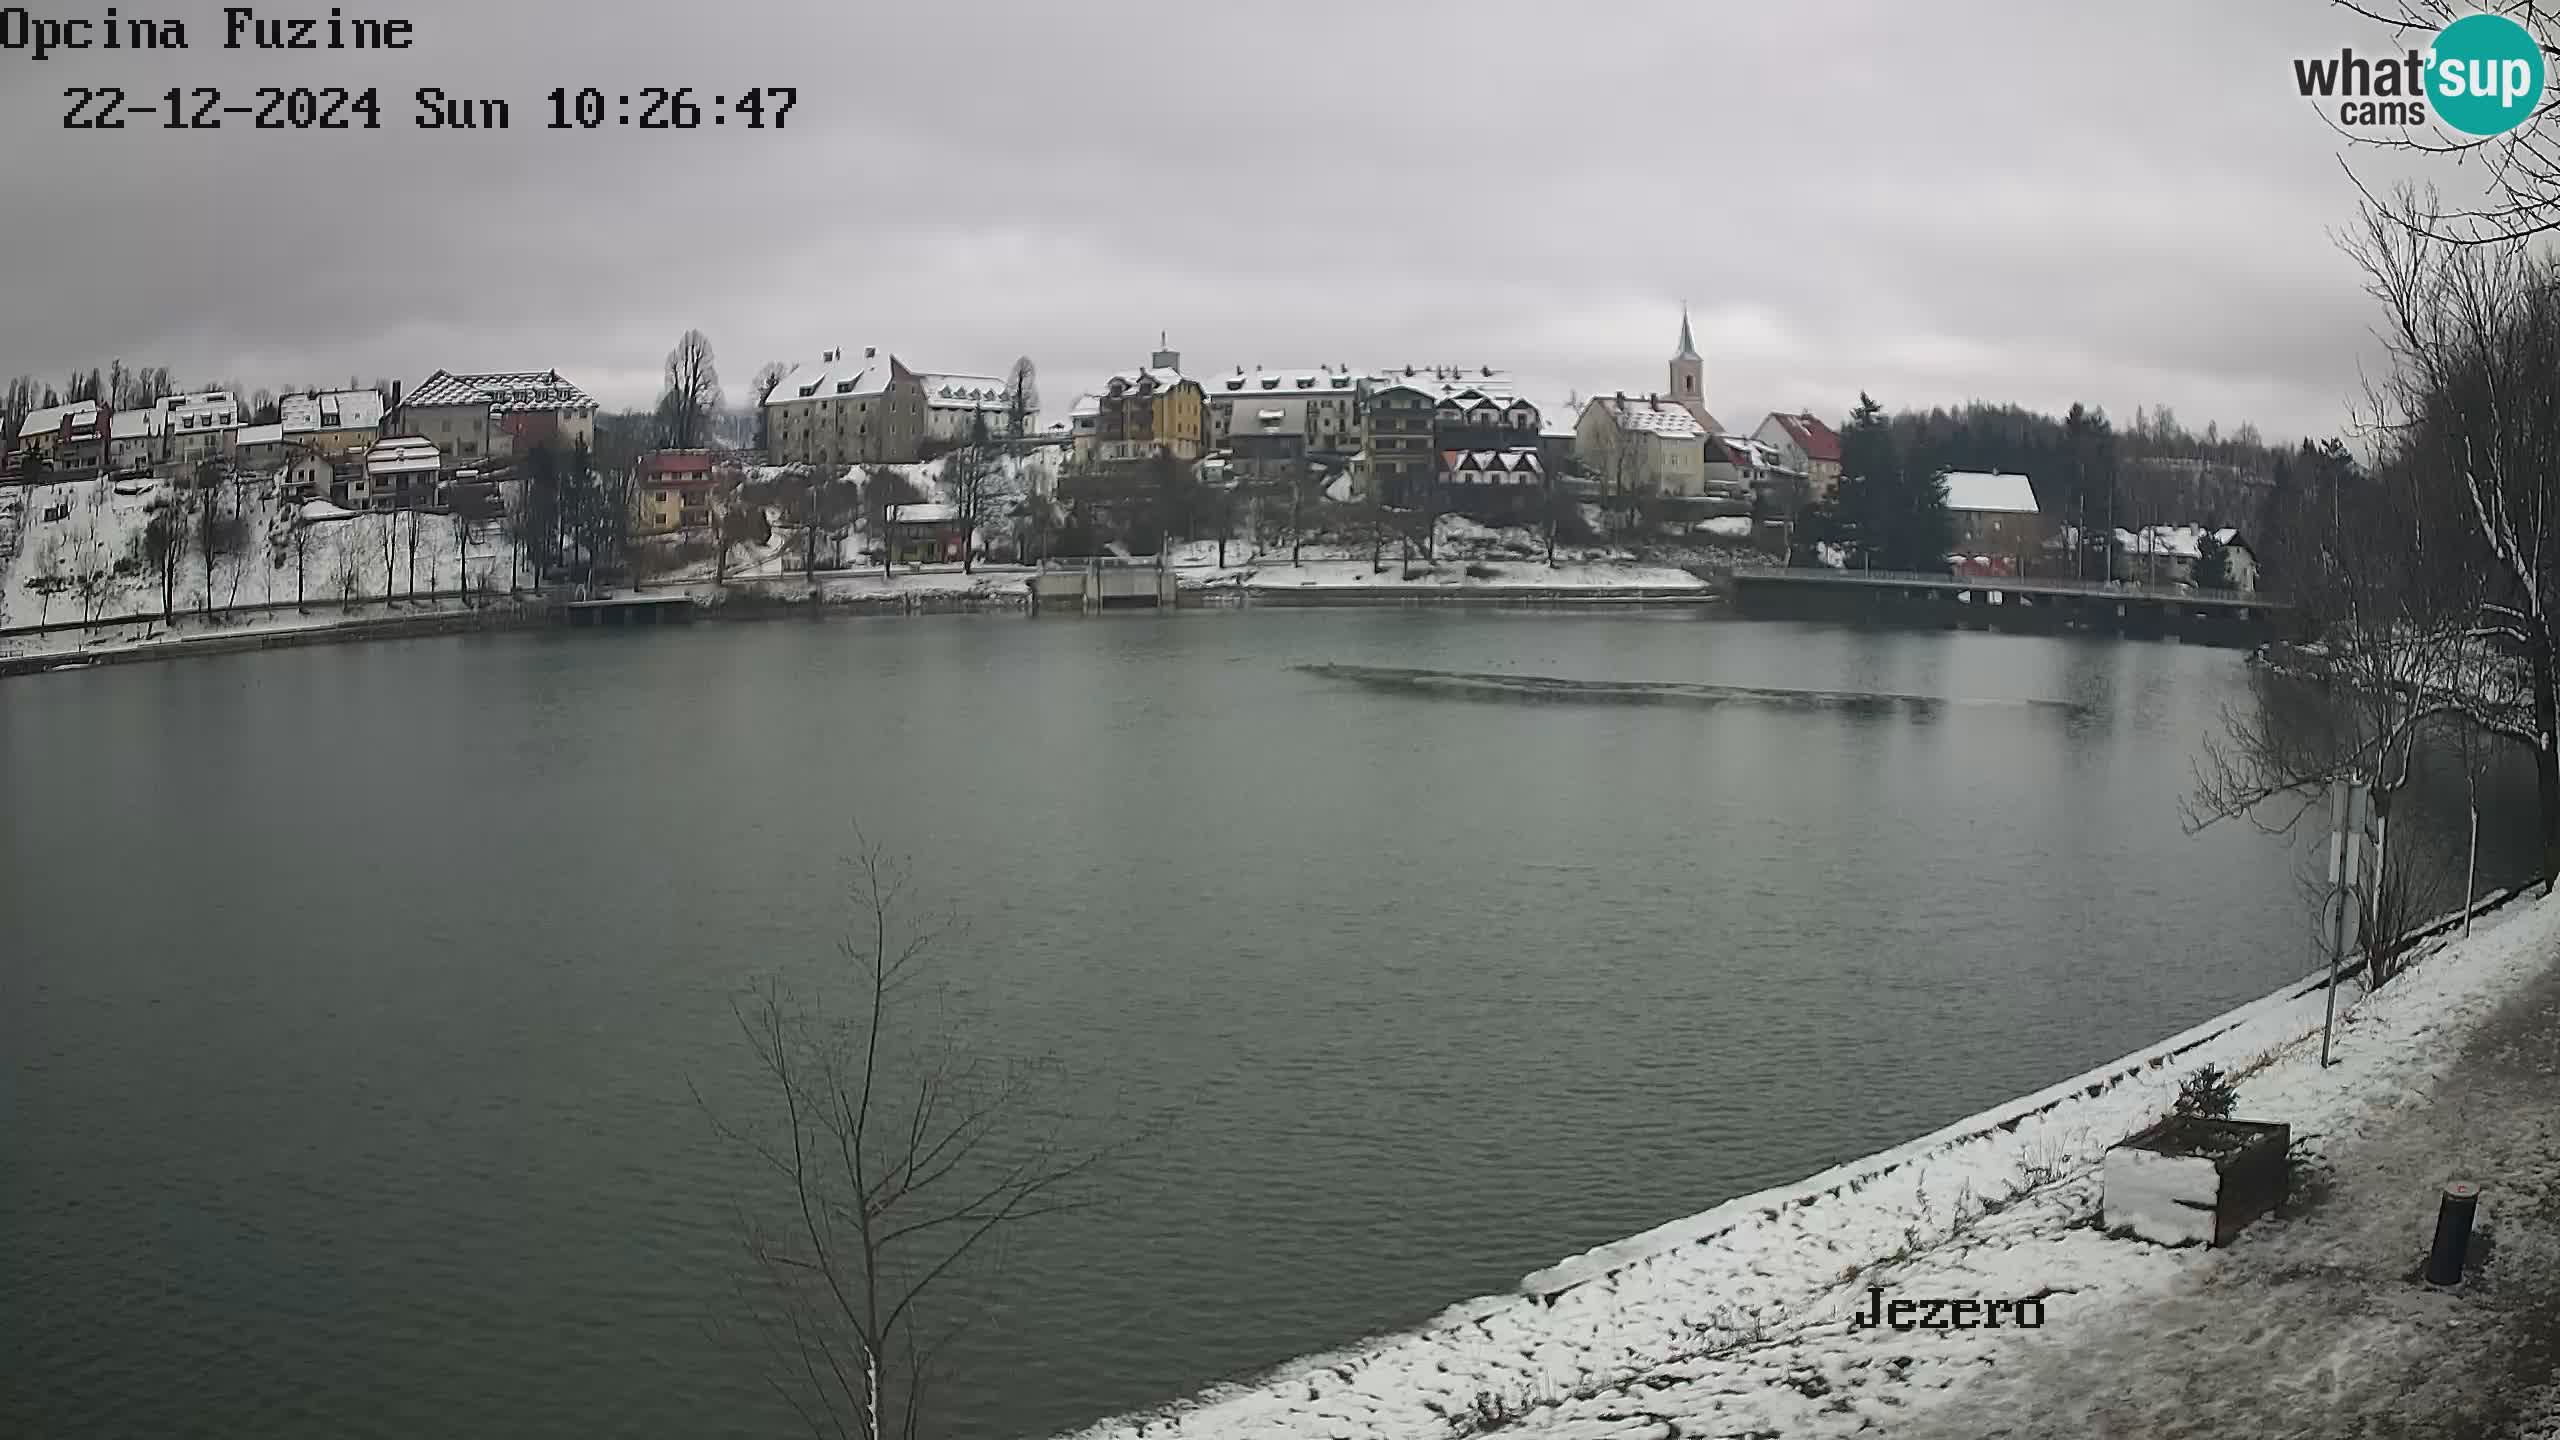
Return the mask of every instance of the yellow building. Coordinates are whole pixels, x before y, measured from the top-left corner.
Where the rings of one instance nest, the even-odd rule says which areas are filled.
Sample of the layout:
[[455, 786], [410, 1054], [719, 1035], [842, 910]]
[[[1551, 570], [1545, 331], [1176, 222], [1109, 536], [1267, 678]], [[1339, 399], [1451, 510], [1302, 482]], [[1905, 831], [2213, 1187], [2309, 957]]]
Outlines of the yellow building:
[[1094, 431], [1094, 456], [1106, 463], [1145, 460], [1164, 450], [1185, 461], [1197, 461], [1207, 450], [1208, 409], [1201, 384], [1181, 374], [1179, 352], [1159, 348], [1147, 369], [1111, 377], [1098, 397]]

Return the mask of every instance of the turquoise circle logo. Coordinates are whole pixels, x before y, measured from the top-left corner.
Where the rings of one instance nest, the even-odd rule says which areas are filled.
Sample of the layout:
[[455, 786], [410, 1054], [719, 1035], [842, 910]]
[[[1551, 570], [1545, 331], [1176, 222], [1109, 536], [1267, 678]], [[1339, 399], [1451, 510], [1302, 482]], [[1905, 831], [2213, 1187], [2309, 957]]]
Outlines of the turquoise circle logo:
[[2453, 21], [2438, 33], [2426, 62], [2426, 98], [2439, 122], [2471, 136], [2488, 137], [2511, 131], [2531, 116], [2541, 100], [2546, 80], [2545, 55], [2527, 27], [2505, 15], [2477, 13]]

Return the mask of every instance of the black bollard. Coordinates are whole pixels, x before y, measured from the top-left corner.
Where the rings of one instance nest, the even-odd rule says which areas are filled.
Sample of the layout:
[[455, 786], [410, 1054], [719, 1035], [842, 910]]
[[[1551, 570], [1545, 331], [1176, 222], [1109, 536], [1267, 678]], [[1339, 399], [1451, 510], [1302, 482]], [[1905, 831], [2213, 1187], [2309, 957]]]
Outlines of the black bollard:
[[2443, 1190], [2432, 1249], [2425, 1271], [2425, 1278], [2431, 1285], [2450, 1286], [2461, 1280], [2480, 1189], [2475, 1183], [2449, 1182]]

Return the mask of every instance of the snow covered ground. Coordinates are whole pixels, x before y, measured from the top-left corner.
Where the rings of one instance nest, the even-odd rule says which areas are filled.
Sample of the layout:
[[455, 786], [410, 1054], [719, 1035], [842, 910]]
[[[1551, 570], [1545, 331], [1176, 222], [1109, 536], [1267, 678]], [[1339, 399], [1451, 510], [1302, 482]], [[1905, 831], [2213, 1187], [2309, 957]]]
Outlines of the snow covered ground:
[[[245, 514], [242, 538], [233, 553], [217, 555], [210, 574], [196, 545], [185, 546], [173, 585], [177, 610], [201, 610], [209, 593], [214, 609], [237, 612], [228, 624], [248, 624], [259, 607], [296, 605], [298, 573], [304, 606], [361, 612], [368, 601], [464, 589], [464, 536], [452, 518], [415, 512], [358, 514], [297, 526], [298, 509], [280, 500], [269, 481], [224, 490], [224, 514]], [[70, 622], [155, 621], [163, 611], [161, 577], [147, 555], [145, 537], [154, 505], [168, 503], [169, 483], [97, 479], [31, 487], [21, 492], [15, 552], [0, 558], [0, 629]], [[506, 592], [514, 556], [502, 524], [472, 526], [468, 542], [468, 586]], [[10, 638], [16, 651], [78, 647], [102, 637], [72, 631]]]
[[[2317, 1064], [2323, 996], [2315, 976], [2118, 1061], [1909, 1143], [1559, 1262], [1524, 1279], [1517, 1293], [1459, 1304], [1421, 1329], [1284, 1365], [1259, 1381], [1079, 1431], [1084, 1440], [1463, 1436], [1489, 1430], [1581, 1440], [1702, 1435], [1831, 1436], [1944, 1422], [1949, 1433], [1980, 1434], [1978, 1401], [2010, 1373], [2043, 1360], [2052, 1387], [2070, 1388], [2078, 1349], [2101, 1344], [2146, 1304], [2221, 1265], [2245, 1262], [2254, 1236], [2296, 1227], [2265, 1221], [2233, 1250], [2169, 1249], [2099, 1233], [2096, 1167], [2107, 1147], [2168, 1111], [2182, 1078], [2204, 1063], [2241, 1073], [2237, 1116], [2290, 1123], [2312, 1169], [2381, 1116], [2426, 1099], [2436, 1070], [2486, 1016], [2545, 976], [2560, 945], [2560, 903], [2518, 901], [2480, 921], [2474, 937], [2436, 943], [2415, 968], [2373, 996], [2341, 995], [2336, 1065]], [[2036, 1300], [2040, 1326], [1912, 1332], [1856, 1325], [1874, 1286], [1890, 1297]], [[2156, 1356], [2168, 1405], [2188, 1356]], [[2331, 1316], [2306, 1320], [2314, 1372]], [[2408, 1237], [2410, 1264], [2424, 1251], [2422, 1229]]]

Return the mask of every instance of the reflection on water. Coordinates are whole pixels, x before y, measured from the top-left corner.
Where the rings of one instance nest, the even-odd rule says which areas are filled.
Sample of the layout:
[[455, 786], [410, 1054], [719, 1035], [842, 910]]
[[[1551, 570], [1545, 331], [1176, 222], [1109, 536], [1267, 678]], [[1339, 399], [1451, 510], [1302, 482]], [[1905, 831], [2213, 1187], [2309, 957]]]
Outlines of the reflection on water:
[[[2241, 689], [2238, 655], [2167, 644], [1590, 615], [1251, 609], [1060, 622], [977, 616], [442, 639], [103, 669], [7, 684], [0, 723], [0, 1434], [758, 1436], [800, 1434], [738, 1322], [740, 1170], [691, 1097], [740, 1114], [756, 1102], [730, 999], [757, 975], [825, 984], [849, 918], [838, 886], [855, 816], [970, 923], [950, 949], [951, 1008], [982, 1052], [1055, 1056], [1078, 1080], [1061, 1099], [1107, 1130], [1177, 1112], [1176, 1130], [1116, 1174], [1105, 1205], [1016, 1237], [996, 1310], [961, 1339], [943, 1435], [1041, 1434], [1423, 1318], [1569, 1254], [1925, 1131], [2178, 1030], [2312, 967], [2294, 847], [2237, 825], [2189, 837], [2176, 810], [2198, 745]], [[1431, 704], [1414, 696], [1471, 690], [1671, 703]], [[1462, 677], [1455, 691], [1352, 676]]]

